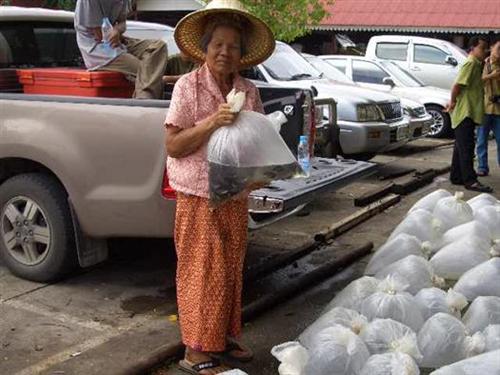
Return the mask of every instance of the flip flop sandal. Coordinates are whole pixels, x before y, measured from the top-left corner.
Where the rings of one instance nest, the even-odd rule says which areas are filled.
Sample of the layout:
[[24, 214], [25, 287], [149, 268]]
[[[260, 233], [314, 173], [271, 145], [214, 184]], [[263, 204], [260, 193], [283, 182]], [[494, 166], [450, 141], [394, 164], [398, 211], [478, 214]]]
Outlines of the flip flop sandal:
[[[187, 373], [194, 375], [199, 375], [202, 371], [216, 368], [221, 367], [221, 363], [218, 359], [212, 358], [211, 360], [198, 363], [192, 363], [184, 359], [180, 361], [178, 365], [179, 369]], [[223, 372], [228, 370], [224, 370]]]
[[[252, 351], [248, 346], [233, 339], [229, 338], [226, 345], [225, 355], [231, 358], [240, 362], [248, 362], [252, 360], [254, 355]], [[236, 354], [233, 352], [239, 352], [242, 354]]]

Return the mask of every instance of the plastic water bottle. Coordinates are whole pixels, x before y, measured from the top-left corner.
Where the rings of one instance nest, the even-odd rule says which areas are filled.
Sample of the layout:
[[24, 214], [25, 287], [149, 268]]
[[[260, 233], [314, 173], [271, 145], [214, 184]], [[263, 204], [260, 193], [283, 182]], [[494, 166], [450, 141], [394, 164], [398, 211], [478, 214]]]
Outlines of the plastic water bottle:
[[113, 48], [110, 42], [111, 32], [112, 34], [113, 28], [113, 27], [108, 17], [104, 17], [103, 19], [101, 28], [103, 37], [103, 41], [104, 47], [107, 53], [112, 57], [116, 57], [117, 52], [115, 48]]
[[304, 135], [301, 135], [299, 139], [298, 149], [297, 156], [299, 164], [303, 170], [307, 178], [310, 176], [310, 171], [311, 167], [310, 160], [309, 147], [308, 136]]

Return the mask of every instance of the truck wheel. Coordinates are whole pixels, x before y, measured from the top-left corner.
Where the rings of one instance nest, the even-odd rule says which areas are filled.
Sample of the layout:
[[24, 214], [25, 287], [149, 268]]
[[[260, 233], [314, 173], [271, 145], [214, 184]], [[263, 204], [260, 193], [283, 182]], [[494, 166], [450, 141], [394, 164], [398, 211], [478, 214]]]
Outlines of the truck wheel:
[[52, 281], [59, 278], [73, 269], [77, 264], [77, 257], [72, 222], [66, 193], [62, 186], [52, 177], [42, 174], [33, 173], [20, 175], [10, 178], [0, 186], [0, 256], [13, 274], [32, 281], [45, 282]]
[[449, 114], [445, 112], [443, 107], [435, 105], [430, 105], [426, 106], [427, 112], [434, 118], [434, 122], [428, 135], [430, 137], [437, 138], [441, 138], [450, 137], [452, 134], [451, 124], [451, 120]]

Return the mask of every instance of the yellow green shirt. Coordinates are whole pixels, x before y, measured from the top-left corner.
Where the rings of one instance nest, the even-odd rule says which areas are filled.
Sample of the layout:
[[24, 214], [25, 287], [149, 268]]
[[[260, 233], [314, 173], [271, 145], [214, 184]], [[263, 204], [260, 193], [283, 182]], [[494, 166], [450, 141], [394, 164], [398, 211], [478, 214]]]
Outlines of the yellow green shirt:
[[[484, 96], [485, 104], [485, 114], [500, 115], [500, 103], [493, 103], [490, 98], [494, 95], [500, 95], [500, 79], [496, 79], [494, 80], [490, 80], [485, 83], [485, 98]], [[484, 69], [483, 74], [489, 74], [490, 72], [488, 68], [488, 62], [491, 62], [491, 72], [494, 72], [496, 70], [500, 70], [500, 61], [491, 61], [491, 57], [486, 61]]]
[[467, 117], [471, 118], [474, 123], [478, 124], [482, 124], [485, 110], [484, 105], [484, 85], [482, 79], [482, 75], [483, 67], [481, 61], [470, 54], [468, 58], [462, 66], [455, 81], [455, 83], [461, 86], [461, 90], [456, 100], [456, 106], [451, 114], [452, 128], [455, 128]]

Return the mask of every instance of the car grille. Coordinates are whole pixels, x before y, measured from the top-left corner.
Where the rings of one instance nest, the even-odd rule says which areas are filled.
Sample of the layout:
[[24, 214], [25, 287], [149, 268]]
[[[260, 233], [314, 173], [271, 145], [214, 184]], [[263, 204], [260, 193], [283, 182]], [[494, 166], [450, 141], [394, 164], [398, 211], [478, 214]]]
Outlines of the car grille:
[[402, 116], [402, 112], [400, 103], [396, 102], [392, 103], [382, 103], [378, 104], [378, 106], [382, 112], [384, 116], [384, 119], [388, 121], [394, 121], [400, 119]]

